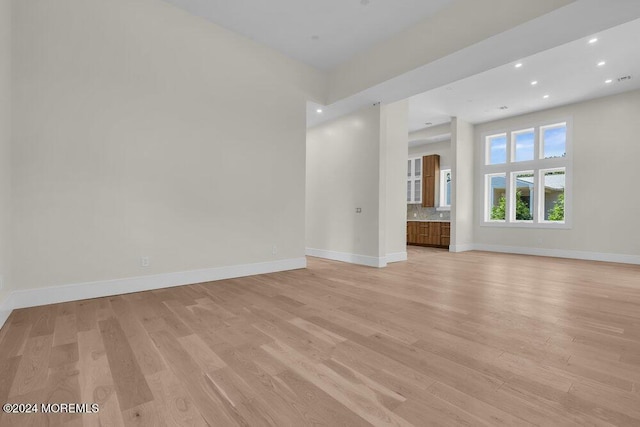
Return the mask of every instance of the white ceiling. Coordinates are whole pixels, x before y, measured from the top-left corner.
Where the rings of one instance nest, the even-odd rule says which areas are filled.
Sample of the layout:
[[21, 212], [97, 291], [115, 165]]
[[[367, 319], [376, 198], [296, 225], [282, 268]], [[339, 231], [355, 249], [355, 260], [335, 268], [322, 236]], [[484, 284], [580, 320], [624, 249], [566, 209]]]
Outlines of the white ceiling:
[[455, 0], [246, 0], [164, 0], [185, 10], [282, 52], [286, 55], [321, 69], [330, 69], [347, 60], [357, 53], [430, 16]]
[[[410, 98], [409, 121], [410, 131], [415, 131], [426, 127], [425, 123], [430, 121], [433, 125], [448, 122], [453, 115], [472, 123], [480, 123], [539, 110], [640, 88], [640, 51], [637, 44], [640, 39], [640, 18], [627, 23], [574, 41], [469, 77]], [[631, 80], [617, 82], [618, 77], [632, 75]], [[597, 42], [589, 44], [591, 38], [598, 38]], [[601, 61], [607, 62], [604, 66], [596, 65]], [[514, 68], [516, 63], [522, 63], [522, 67]], [[614, 80], [609, 85], [604, 81], [608, 79]], [[538, 85], [532, 86], [531, 81], [537, 81]], [[507, 110], [500, 110], [501, 106], [507, 106]]]
[[[640, 18], [640, 0], [577, 0], [566, 6], [476, 43], [468, 47], [393, 78], [329, 105], [322, 105], [312, 102], [307, 102], [307, 126], [312, 127], [337, 118], [378, 102], [386, 104], [409, 98], [415, 95], [446, 86], [470, 77], [559, 46], [589, 37], [617, 26]], [[419, 116], [417, 123], [428, 122], [428, 115]], [[448, 121], [448, 112], [441, 112], [443, 119], [445, 114]], [[315, 113], [318, 108], [323, 109], [321, 114]]]

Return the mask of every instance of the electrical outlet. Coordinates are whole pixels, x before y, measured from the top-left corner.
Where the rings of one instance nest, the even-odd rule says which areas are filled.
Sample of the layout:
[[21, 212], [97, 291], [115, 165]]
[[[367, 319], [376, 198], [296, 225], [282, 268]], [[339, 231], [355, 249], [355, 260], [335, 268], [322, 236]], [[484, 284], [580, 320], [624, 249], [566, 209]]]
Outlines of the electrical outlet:
[[413, 217], [416, 218], [417, 218], [417, 213], [413, 213]]
[[439, 216], [441, 218], [443, 218], [443, 213], [440, 213]]
[[278, 249], [276, 245], [273, 245], [272, 248], [272, 254], [275, 255], [278, 253]]
[[149, 267], [150, 265], [150, 257], [146, 256], [142, 256], [144, 257], [141, 257], [141, 266], [144, 267]]

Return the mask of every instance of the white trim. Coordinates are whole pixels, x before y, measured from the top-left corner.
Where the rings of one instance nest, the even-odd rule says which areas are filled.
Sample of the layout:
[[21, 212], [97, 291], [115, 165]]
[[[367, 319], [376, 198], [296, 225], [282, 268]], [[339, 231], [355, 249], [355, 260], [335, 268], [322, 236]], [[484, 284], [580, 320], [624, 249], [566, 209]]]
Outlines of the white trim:
[[493, 252], [540, 256], [562, 258], [578, 259], [583, 260], [608, 262], [640, 265], [640, 255], [635, 255], [606, 253], [583, 251], [555, 249], [509, 246], [482, 244], [473, 244], [473, 250]]
[[5, 311], [21, 308], [65, 302], [116, 295], [207, 282], [284, 271], [306, 268], [306, 257], [288, 259], [250, 264], [220, 267], [205, 269], [137, 277], [65, 285], [14, 291], [6, 297], [4, 302], [0, 307], [0, 320], [4, 319]]
[[439, 196], [438, 194], [439, 205], [436, 209], [437, 211], [444, 210], [451, 210], [451, 204], [446, 205], [446, 185], [447, 183], [444, 175], [448, 171], [450, 175], [450, 182], [453, 186], [453, 172], [451, 167], [445, 167], [440, 170]]
[[[424, 170], [423, 157], [421, 156], [419, 157], [412, 157], [408, 159], [408, 164], [409, 168], [407, 177], [407, 181], [410, 186], [410, 190], [411, 194], [410, 200], [407, 200], [407, 204], [413, 204], [422, 205], [422, 187], [424, 184]], [[415, 181], [420, 180], [419, 200], [416, 200], [415, 196], [416, 192], [415, 187]], [[420, 176], [417, 176], [415, 170], [418, 159], [420, 164]]]
[[449, 248], [449, 252], [455, 253], [471, 251], [475, 249], [475, 245], [473, 244], [461, 244], [459, 245], [450, 245]]
[[385, 257], [375, 257], [356, 254], [310, 248], [306, 248], [306, 255], [314, 257], [323, 258], [338, 261], [355, 264], [379, 268], [386, 267], [387, 262]]
[[[480, 218], [479, 226], [502, 227], [550, 228], [572, 229], [572, 205], [573, 143], [573, 117], [569, 116], [551, 121], [547, 120], [534, 123], [521, 119], [518, 124], [510, 127], [483, 132], [480, 136], [479, 144], [483, 146], [483, 155], [481, 159], [475, 159], [476, 163], [480, 165], [477, 169], [477, 179], [482, 179], [484, 183], [484, 198], [482, 202], [483, 212]], [[565, 219], [562, 223], [548, 222], [540, 219], [544, 217], [544, 184], [541, 178], [543, 170], [565, 169]], [[529, 222], [518, 221], [512, 218], [515, 207], [515, 196], [516, 190], [513, 184], [513, 174], [526, 171], [533, 171], [535, 178], [535, 209], [533, 221]], [[491, 176], [497, 176], [505, 174], [506, 217], [504, 221], [490, 220], [490, 189], [489, 180]], [[543, 129], [558, 127], [562, 125], [566, 126], [566, 156], [545, 159], [543, 151]], [[514, 158], [515, 134], [524, 131], [529, 131], [534, 129], [534, 160], [515, 162]], [[487, 163], [490, 157], [488, 139], [495, 136], [506, 135], [507, 143], [506, 149], [507, 159], [506, 163], [491, 165]]]
[[386, 258], [386, 262], [387, 264], [391, 263], [407, 261], [408, 257], [406, 250], [405, 252], [400, 252], [387, 254]]
[[11, 313], [12, 309], [9, 304], [10, 304], [10, 299], [11, 295], [9, 294], [5, 295], [4, 299], [0, 302], [0, 329], [3, 326]]

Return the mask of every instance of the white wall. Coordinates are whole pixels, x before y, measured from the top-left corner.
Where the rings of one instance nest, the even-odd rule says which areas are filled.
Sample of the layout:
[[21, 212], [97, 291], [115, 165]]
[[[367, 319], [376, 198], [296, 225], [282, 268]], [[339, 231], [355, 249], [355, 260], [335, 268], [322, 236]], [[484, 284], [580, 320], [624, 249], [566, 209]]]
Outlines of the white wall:
[[472, 249], [472, 245], [474, 241], [474, 143], [474, 126], [458, 118], [453, 118], [451, 123], [452, 137], [451, 143], [452, 151], [452, 199], [451, 218], [452, 226], [450, 252], [460, 252]]
[[382, 106], [382, 119], [384, 123], [384, 131], [381, 135], [381, 145], [384, 149], [383, 163], [385, 170], [385, 222], [384, 227], [386, 252], [380, 255], [387, 257], [387, 262], [398, 261], [406, 259], [406, 175], [408, 144], [408, 101], [401, 101], [391, 104]]
[[[0, 0], [0, 277], [1, 285], [0, 292], [0, 308], [10, 284], [10, 249], [9, 228], [10, 206], [10, 182], [11, 178], [10, 167], [11, 109], [11, 23], [10, 19], [11, 13], [11, 0]], [[4, 319], [4, 313], [0, 310], [0, 326]]]
[[329, 104], [357, 93], [395, 77], [437, 60], [487, 38], [503, 32], [574, 1], [575, 0], [487, 0], [480, 2], [476, 0], [456, 0], [449, 6], [430, 17], [365, 51], [355, 56], [331, 71], [330, 79]]
[[[379, 238], [380, 137], [381, 121], [380, 106], [373, 106], [310, 129], [307, 134], [306, 207], [306, 247], [314, 250], [335, 252], [376, 259], [380, 256]], [[362, 208], [362, 213], [356, 213], [356, 208]]]
[[[453, 161], [451, 153], [451, 141], [449, 140], [431, 143], [430, 143], [409, 147], [408, 153], [408, 157], [421, 157], [436, 154], [440, 156], [440, 165], [441, 169], [451, 168], [453, 164]], [[406, 177], [405, 179], [405, 186], [406, 184]]]
[[[375, 105], [310, 129], [307, 134], [307, 177], [306, 230], [307, 254], [332, 259], [379, 267], [385, 266], [387, 262], [406, 260], [406, 169], [408, 136], [408, 101], [383, 106]], [[361, 207], [361, 214], [355, 211]]]
[[[304, 257], [305, 101], [323, 97], [324, 80], [316, 71], [242, 37], [157, 0], [34, 0], [14, 2], [14, 89], [13, 202], [14, 284], [19, 290], [33, 288]], [[151, 256], [151, 267], [141, 268], [140, 256]]]
[[[480, 125], [475, 128], [476, 147], [481, 146], [480, 135], [495, 129], [523, 126], [571, 117], [573, 121], [573, 207], [572, 229], [565, 230], [484, 227], [480, 225], [482, 213], [478, 206], [482, 206], [482, 180], [476, 176], [475, 187], [476, 200], [475, 219], [475, 243], [481, 247], [505, 248], [511, 250], [544, 248], [548, 254], [563, 256], [577, 255], [588, 258], [595, 253], [604, 255], [591, 257], [597, 259], [626, 260], [640, 263], [640, 199], [637, 195], [636, 186], [639, 177], [638, 166], [640, 149], [640, 90]], [[476, 165], [480, 160], [481, 150], [476, 150]], [[610, 257], [605, 254], [622, 255], [617, 257]]]

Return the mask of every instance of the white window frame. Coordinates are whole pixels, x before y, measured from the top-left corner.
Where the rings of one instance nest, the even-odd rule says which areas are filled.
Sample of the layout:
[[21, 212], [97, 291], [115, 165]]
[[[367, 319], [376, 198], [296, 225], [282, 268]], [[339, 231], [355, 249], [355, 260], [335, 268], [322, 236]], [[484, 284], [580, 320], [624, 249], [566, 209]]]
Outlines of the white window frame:
[[531, 133], [533, 130], [534, 136], [534, 159], [532, 160], [536, 160], [536, 140], [538, 136], [537, 131], [535, 127], [528, 127], [530, 128], [516, 130], [512, 131], [510, 135], [510, 140], [507, 141], [508, 146], [512, 147], [511, 152], [511, 156], [509, 157], [513, 163], [523, 163], [523, 161], [516, 162], [516, 158], [517, 152], [515, 148], [516, 142], [516, 136], [520, 134]]
[[[510, 153], [509, 149], [510, 145], [509, 140], [510, 142], [510, 135], [505, 132], [493, 132], [487, 134], [483, 139], [484, 151], [484, 155], [483, 164], [486, 166], [496, 166], [503, 165], [509, 163]], [[489, 137], [499, 137], [501, 136], [505, 136], [507, 145], [506, 150], [506, 159], [505, 163], [489, 164], [491, 156], [490, 153], [490, 144], [487, 143]]]
[[449, 172], [451, 179], [451, 183], [453, 183], [453, 178], [452, 169], [448, 167], [441, 169], [440, 174], [439, 202], [439, 206], [437, 210], [451, 210], [451, 204], [446, 204], [446, 173]]
[[[568, 176], [566, 167], [556, 167], [554, 168], [540, 169], [538, 172], [538, 179], [544, 192], [544, 176], [546, 172], [554, 172], [564, 170], [565, 172], [565, 213], [565, 224], [567, 220], [567, 188]], [[555, 221], [548, 221], [544, 219], [545, 215], [545, 205], [544, 194], [539, 194], [537, 198], [538, 209], [536, 209], [537, 215], [538, 213], [539, 223], [547, 225], [559, 224]]]
[[[485, 224], [505, 224], [506, 220], [494, 220], [490, 218], [489, 212], [489, 208], [491, 205], [491, 201], [489, 197], [490, 187], [491, 178], [496, 177], [503, 177], [504, 175], [506, 189], [505, 190], [505, 194], [508, 194], [509, 186], [508, 175], [503, 172], [496, 172], [492, 173], [483, 175], [484, 184], [484, 200], [483, 207], [484, 211], [483, 216]], [[505, 219], [507, 216], [508, 212], [505, 213]]]
[[[422, 156], [418, 157], [412, 157], [407, 160], [410, 162], [410, 172], [407, 176], [407, 182], [409, 183], [411, 191], [411, 198], [407, 202], [407, 204], [422, 204], [422, 186], [424, 183], [424, 167], [423, 160]], [[416, 159], [420, 161], [421, 168], [420, 175], [416, 175], [415, 167]], [[415, 197], [416, 193], [415, 188], [415, 181], [419, 179], [420, 181], [420, 187], [418, 193], [419, 198], [417, 200]]]
[[[487, 132], [480, 135], [481, 158], [477, 162], [480, 166], [477, 170], [477, 179], [483, 183], [482, 202], [478, 204], [483, 210], [480, 219], [480, 226], [497, 227], [541, 228], [562, 229], [570, 229], [572, 225], [572, 162], [573, 156], [572, 145], [573, 129], [571, 117], [561, 119], [541, 122], [533, 124], [529, 122]], [[563, 222], [545, 221], [544, 192], [544, 172], [565, 170], [565, 217]], [[514, 183], [515, 176], [519, 173], [530, 173], [534, 174], [534, 200], [533, 221], [515, 220], [515, 195], [516, 189]], [[566, 123], [566, 155], [562, 157], [544, 159], [543, 129], [559, 126]], [[490, 220], [490, 176], [505, 174], [505, 191], [507, 202], [506, 207], [505, 220]], [[524, 131], [534, 129], [534, 160], [515, 162], [515, 134]], [[507, 144], [506, 163], [489, 165], [490, 156], [488, 138], [499, 135], [506, 135]]]
[[[509, 215], [509, 222], [513, 223], [530, 224], [537, 222], [539, 215], [540, 207], [539, 202], [538, 187], [536, 179], [536, 172], [533, 170], [518, 170], [520, 171], [511, 172], [507, 179], [509, 179], [511, 187], [514, 192], [514, 197], [507, 197], [507, 211]], [[534, 176], [534, 186], [533, 190], [534, 194], [534, 207], [532, 220], [520, 220], [516, 219], [516, 207], [517, 199], [516, 201], [517, 188], [516, 179], [519, 174], [530, 174]]]

